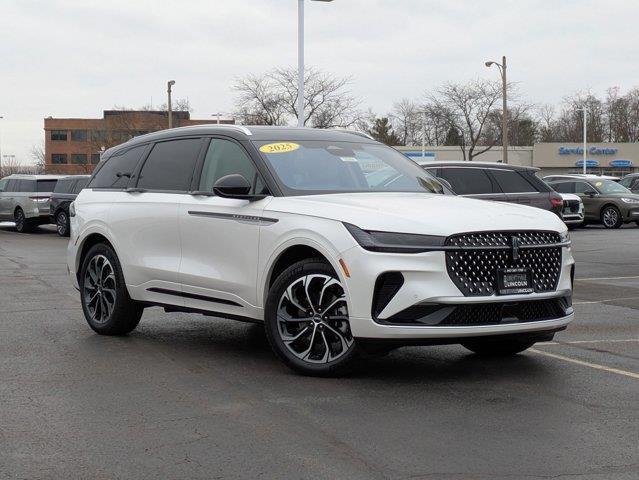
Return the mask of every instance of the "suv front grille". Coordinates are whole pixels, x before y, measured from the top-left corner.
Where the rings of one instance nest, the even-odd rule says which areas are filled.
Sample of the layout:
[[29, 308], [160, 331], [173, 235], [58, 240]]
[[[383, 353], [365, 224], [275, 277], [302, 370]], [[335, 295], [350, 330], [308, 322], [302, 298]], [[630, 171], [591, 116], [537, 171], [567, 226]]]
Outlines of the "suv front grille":
[[[523, 231], [519, 232], [487, 232], [460, 234], [449, 237], [446, 242], [446, 246], [461, 247], [457, 250], [446, 251], [447, 270], [451, 279], [465, 296], [489, 296], [495, 293], [497, 285], [497, 270], [505, 268], [531, 268], [534, 291], [538, 293], [552, 291], [556, 289], [560, 274], [562, 259], [562, 248], [555, 245], [560, 243], [560, 235], [555, 232], [533, 231]], [[518, 239], [518, 251], [515, 256], [513, 245], [514, 236]]]

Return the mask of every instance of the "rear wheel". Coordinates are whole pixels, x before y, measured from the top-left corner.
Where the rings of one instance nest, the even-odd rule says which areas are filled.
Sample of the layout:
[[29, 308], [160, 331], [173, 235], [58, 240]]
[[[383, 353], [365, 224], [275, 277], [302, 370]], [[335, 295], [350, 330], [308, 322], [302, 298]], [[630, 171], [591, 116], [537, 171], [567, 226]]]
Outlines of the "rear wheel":
[[292, 265], [279, 276], [269, 291], [265, 311], [265, 322], [267, 337], [273, 350], [289, 367], [302, 374], [317, 376], [334, 376], [342, 374], [349, 370], [357, 356], [355, 341], [351, 332], [347, 306], [343, 286], [331, 266], [321, 259], [306, 259]]
[[475, 353], [482, 356], [492, 356], [496, 357], [501, 356], [510, 356], [515, 355], [533, 346], [536, 342], [533, 340], [519, 340], [510, 338], [501, 340], [497, 339], [485, 340], [477, 340], [462, 342], [462, 346]]
[[19, 206], [14, 213], [14, 219], [16, 230], [20, 233], [27, 233], [32, 231], [35, 225], [29, 221], [26, 217], [22, 209]]
[[56, 216], [56, 225], [57, 233], [61, 236], [65, 237], [69, 235], [70, 230], [69, 219], [65, 211], [60, 211]]
[[614, 206], [611, 205], [604, 208], [601, 213], [601, 221], [605, 228], [614, 229], [619, 228], [623, 222], [621, 214], [619, 210]]
[[126, 288], [120, 264], [116, 254], [110, 246], [102, 242], [93, 246], [86, 255], [83, 261], [80, 273], [80, 281], [81, 303], [85, 317], [90, 327], [96, 332], [103, 335], [123, 335], [129, 333], [137, 327], [143, 312], [143, 306], [131, 299]]

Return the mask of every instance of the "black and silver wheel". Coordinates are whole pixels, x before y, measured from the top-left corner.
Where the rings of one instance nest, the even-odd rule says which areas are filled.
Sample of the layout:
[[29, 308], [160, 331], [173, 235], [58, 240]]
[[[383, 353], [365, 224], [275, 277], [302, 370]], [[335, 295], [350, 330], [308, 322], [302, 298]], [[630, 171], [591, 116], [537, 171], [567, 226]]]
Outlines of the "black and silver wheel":
[[284, 362], [295, 370], [303, 374], [323, 376], [337, 375], [344, 372], [352, 363], [356, 355], [355, 341], [351, 332], [347, 305], [343, 286], [331, 266], [320, 259], [310, 259], [298, 262], [287, 269], [276, 280], [268, 294], [265, 316], [267, 337], [273, 349]]
[[91, 248], [84, 258], [80, 274], [80, 281], [81, 301], [86, 320], [91, 328], [99, 334], [110, 335], [122, 335], [128, 333], [136, 328], [140, 320], [143, 310], [142, 306], [130, 298], [127, 291], [119, 262], [115, 253], [111, 247], [105, 244], [97, 244]]
[[623, 221], [620, 212], [615, 206], [609, 205], [602, 210], [601, 215], [601, 221], [605, 228], [613, 229], [618, 228], [622, 225]]
[[481, 356], [492, 356], [496, 357], [503, 356], [510, 356], [515, 355], [533, 346], [536, 342], [536, 340], [523, 339], [516, 339], [511, 338], [507, 339], [491, 339], [483, 340], [485, 339], [470, 340], [461, 343], [465, 348]]
[[32, 231], [34, 225], [30, 223], [26, 217], [22, 209], [19, 206], [14, 213], [14, 219], [16, 230], [20, 233], [26, 233]]
[[56, 216], [56, 227], [58, 235], [65, 237], [69, 235], [70, 227], [69, 223], [69, 219], [65, 211], [59, 211]]

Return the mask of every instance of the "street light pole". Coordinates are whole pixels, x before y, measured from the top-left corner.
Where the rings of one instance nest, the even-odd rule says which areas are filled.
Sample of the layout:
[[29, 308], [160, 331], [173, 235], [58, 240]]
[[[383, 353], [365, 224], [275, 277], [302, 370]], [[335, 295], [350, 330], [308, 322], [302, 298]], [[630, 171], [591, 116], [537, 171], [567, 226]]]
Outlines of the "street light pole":
[[584, 175], [587, 174], [587, 110], [585, 106], [577, 111], [582, 111], [583, 113], [583, 160], [582, 171]]
[[174, 79], [167, 82], [168, 105], [168, 128], [171, 129], [172, 127], [172, 103], [171, 99], [172, 87], [175, 83]]
[[508, 124], [507, 95], [507, 89], [506, 56], [502, 56], [502, 63], [491, 61], [485, 62], [486, 67], [496, 65], [500, 71], [502, 82], [502, 98], [503, 102], [502, 119], [502, 138], [503, 160], [504, 165], [508, 163]]
[[[298, 84], [297, 101], [298, 127], [303, 127], [305, 122], [304, 103], [304, 0], [298, 0]], [[312, 0], [316, 1], [330, 2], [334, 0]]]

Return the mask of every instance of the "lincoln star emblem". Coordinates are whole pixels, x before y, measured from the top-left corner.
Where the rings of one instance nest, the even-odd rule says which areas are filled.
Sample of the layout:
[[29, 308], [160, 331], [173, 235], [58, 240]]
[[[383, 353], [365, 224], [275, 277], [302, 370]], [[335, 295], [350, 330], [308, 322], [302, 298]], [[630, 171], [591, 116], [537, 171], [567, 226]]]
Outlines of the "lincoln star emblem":
[[515, 261], [519, 260], [519, 256], [520, 242], [519, 238], [517, 236], [513, 236], [512, 239], [512, 257], [513, 261]]

